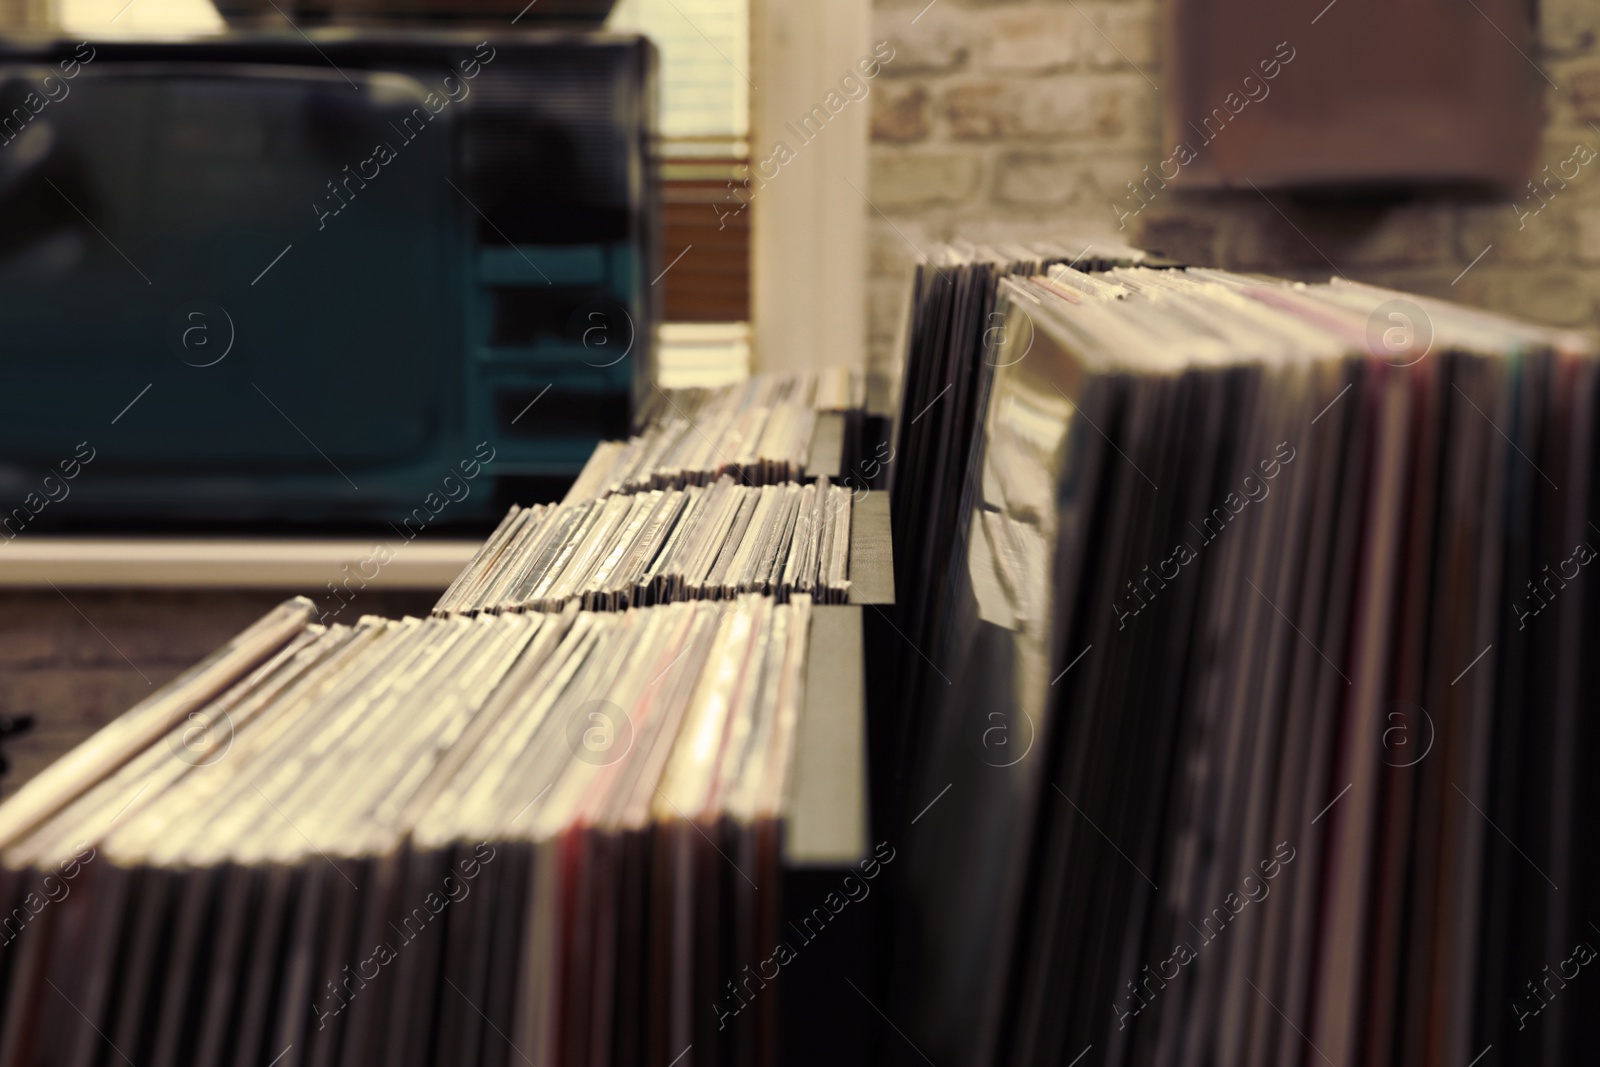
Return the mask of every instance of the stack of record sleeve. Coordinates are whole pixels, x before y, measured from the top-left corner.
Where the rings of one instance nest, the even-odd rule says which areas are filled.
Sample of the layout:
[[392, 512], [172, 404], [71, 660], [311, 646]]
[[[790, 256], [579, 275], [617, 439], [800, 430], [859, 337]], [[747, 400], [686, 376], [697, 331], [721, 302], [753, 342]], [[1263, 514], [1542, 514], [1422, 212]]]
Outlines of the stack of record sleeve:
[[435, 614], [561, 609], [574, 601], [591, 610], [614, 610], [686, 600], [725, 599], [752, 592], [772, 595], [782, 602], [799, 593], [826, 604], [847, 601], [852, 491], [821, 476], [802, 486], [819, 412], [862, 403], [860, 374], [837, 367], [788, 375], [758, 375], [741, 384], [710, 390], [656, 391], [662, 401], [640, 434], [625, 442], [601, 442], [560, 504], [513, 508], [435, 606]]
[[[942, 568], [967, 533], [957, 518], [977, 419], [982, 418], [995, 357], [986, 354], [1005, 333], [994, 309], [999, 279], [1009, 276], [1035, 274], [1067, 263], [1086, 273], [1136, 264], [1168, 266], [1168, 261], [1127, 246], [1070, 240], [994, 246], [961, 242], [936, 246], [914, 272], [906, 361], [903, 368], [890, 491], [896, 589], [901, 630], [899, 682], [905, 691], [899, 708], [921, 707], [925, 700], [921, 685], [945, 683], [928, 672], [918, 649], [936, 644], [944, 617]], [[903, 802], [914, 724], [906, 720], [887, 728], [895, 750], [879, 766], [887, 779], [881, 795], [888, 806]]]
[[1599, 942], [1600, 780], [1581, 771], [1600, 751], [1600, 577], [1589, 572], [1600, 545], [1600, 370], [1590, 340], [1407, 294], [1346, 282], [1306, 285], [1216, 271], [1043, 265], [1034, 273], [1006, 262], [935, 262], [919, 275], [893, 497], [902, 629], [917, 647], [901, 658], [906, 787], [894, 992], [885, 1010], [908, 1040], [885, 1039], [901, 1063], [1347, 1065], [1589, 1063], [1600, 1034]]
[[731, 385], [708, 388], [655, 389], [637, 414], [636, 425], [646, 426], [662, 422], [670, 418], [699, 420], [708, 415], [717, 418], [730, 411], [744, 412], [756, 408], [771, 408], [786, 403], [823, 412], [859, 410], [865, 406], [865, 378], [859, 370], [841, 364], [794, 372], [763, 372]]
[[814, 484], [744, 486], [725, 474], [712, 485], [608, 496], [592, 501], [513, 509], [435, 606], [435, 613], [520, 610], [557, 610], [574, 600], [591, 609], [611, 610], [691, 599], [725, 599], [752, 592], [770, 594], [783, 602], [800, 593], [823, 603], [843, 603], [847, 598], [852, 493], [820, 477]]
[[783, 604], [761, 595], [598, 613], [578, 609], [316, 625], [309, 600], [287, 601], [209, 658], [98, 732], [0, 806], [0, 879], [6, 943], [0, 947], [0, 1061], [9, 1064], [640, 1064], [769, 1061], [777, 1003], [769, 995], [730, 1020], [710, 1010], [733, 958], [778, 940], [773, 885], [805, 674], [811, 599], [799, 592]]
[[591, 457], [566, 498], [568, 503], [606, 495], [711, 484], [725, 474], [749, 486], [804, 480], [820, 413], [857, 411], [864, 406], [864, 383], [860, 373], [840, 366], [788, 374], [758, 374], [738, 384], [711, 389], [655, 390], [638, 423], [644, 428], [626, 442], [603, 442]]

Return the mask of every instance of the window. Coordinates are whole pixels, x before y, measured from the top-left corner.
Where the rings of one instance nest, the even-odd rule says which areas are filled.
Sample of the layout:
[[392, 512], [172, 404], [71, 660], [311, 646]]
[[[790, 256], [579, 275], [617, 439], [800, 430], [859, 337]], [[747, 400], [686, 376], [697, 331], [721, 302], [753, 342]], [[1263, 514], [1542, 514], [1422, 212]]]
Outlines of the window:
[[660, 54], [662, 206], [661, 283], [665, 290], [660, 369], [664, 380], [708, 382], [743, 373], [749, 361], [748, 322], [750, 315], [750, 212], [740, 211], [735, 189], [742, 189], [749, 153], [749, 0], [620, 0], [607, 23], [610, 29], [643, 33], [655, 42]]

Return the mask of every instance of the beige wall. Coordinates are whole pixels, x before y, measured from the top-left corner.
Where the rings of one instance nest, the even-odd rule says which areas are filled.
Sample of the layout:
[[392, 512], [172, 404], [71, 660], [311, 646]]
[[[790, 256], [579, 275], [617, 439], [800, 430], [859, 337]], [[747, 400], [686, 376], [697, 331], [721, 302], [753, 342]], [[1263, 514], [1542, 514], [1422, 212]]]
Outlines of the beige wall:
[[[1370, 208], [1312, 208], [1272, 195], [1287, 219], [1255, 193], [1163, 194], [1119, 234], [1112, 202], [1141, 171], [1169, 154], [1160, 147], [1160, 4], [1154, 0], [939, 0], [875, 0], [873, 40], [889, 38], [898, 52], [873, 90], [870, 197], [877, 208], [870, 221], [869, 366], [881, 376], [892, 367], [914, 249], [955, 235], [986, 239], [1082, 234], [1082, 241], [1109, 235], [1192, 262], [1311, 278], [1330, 276], [1329, 259], [1348, 277], [1439, 295], [1554, 325], [1600, 326], [1600, 166], [1590, 165], [1521, 229], [1510, 199], [1491, 203], [1454, 198]], [[1542, 0], [1540, 49], [1530, 55], [1560, 88], [1545, 90], [1548, 119], [1540, 164], [1566, 160], [1580, 141], [1600, 150], [1600, 124], [1600, 5], [1590, 0]], [[1452, 281], [1491, 243], [1493, 248], [1453, 286]]]

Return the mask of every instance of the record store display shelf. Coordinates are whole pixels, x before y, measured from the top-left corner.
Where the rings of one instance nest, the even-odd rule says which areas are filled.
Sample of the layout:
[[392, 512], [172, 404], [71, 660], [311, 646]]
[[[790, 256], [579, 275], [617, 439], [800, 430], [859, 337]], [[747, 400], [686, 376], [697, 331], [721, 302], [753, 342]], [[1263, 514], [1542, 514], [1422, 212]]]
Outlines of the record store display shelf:
[[[592, 612], [570, 597], [550, 612], [532, 606], [322, 626], [307, 599], [289, 600], [36, 777], [0, 808], [0, 893], [8, 915], [0, 972], [0, 1063], [92, 1063], [116, 1053], [159, 1064], [567, 1063], [800, 1063], [820, 1052], [810, 1017], [837, 997], [838, 960], [859, 960], [870, 944], [870, 910], [861, 905], [822, 936], [812, 898], [879, 865], [868, 842], [865, 610], [892, 600], [885, 498], [868, 490], [853, 509], [844, 489], [842, 519], [807, 557], [813, 591], [837, 590], [830, 605], [794, 586], [778, 597], [728, 588], [718, 597]], [[805, 522], [797, 502], [830, 499], [813, 486], [746, 487], [713, 549], [741, 559], [777, 545], [780, 527]], [[749, 977], [784, 942], [791, 920], [817, 941], [774, 982]], [[625, 523], [590, 529], [596, 556], [624, 555], [643, 527]], [[631, 512], [689, 491], [650, 489], [598, 500]], [[461, 572], [496, 579], [504, 561]]]

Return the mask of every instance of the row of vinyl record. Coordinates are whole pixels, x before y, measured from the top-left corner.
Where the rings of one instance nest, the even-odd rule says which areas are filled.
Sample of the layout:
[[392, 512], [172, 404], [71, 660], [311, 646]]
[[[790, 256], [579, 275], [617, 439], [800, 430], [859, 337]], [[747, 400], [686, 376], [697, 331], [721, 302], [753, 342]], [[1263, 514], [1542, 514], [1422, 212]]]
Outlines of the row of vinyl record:
[[639, 433], [626, 441], [601, 443], [566, 496], [566, 502], [589, 500], [610, 494], [711, 484], [726, 474], [749, 486], [807, 479], [807, 466], [820, 412], [858, 411], [864, 403], [864, 380], [859, 372], [838, 366], [788, 374], [758, 374], [738, 384], [711, 389], [656, 390], [642, 414]]
[[[630, 443], [605, 444], [565, 503], [512, 509], [426, 619], [363, 617], [356, 626], [312, 624], [309, 601], [291, 600], [34, 779], [0, 809], [0, 893], [9, 948], [0, 958], [0, 1064], [252, 1065], [769, 1062], [774, 1053], [777, 1000], [723, 1011], [738, 956], [777, 939], [780, 823], [786, 816], [814, 604], [848, 596], [852, 494], [825, 479], [798, 485], [819, 409], [859, 401], [859, 376], [831, 370], [758, 378], [731, 388], [660, 395], [677, 411]], [[705, 454], [647, 449], [652, 462], [698, 473], [644, 483], [598, 479], [612, 450], [705, 434]]]
[[885, 1045], [903, 1063], [1106, 1064], [1578, 1064], [1600, 1038], [1600, 981], [1584, 970], [1600, 941], [1590, 903], [1600, 891], [1600, 834], [1584, 814], [1600, 804], [1600, 783], [1582, 770], [1600, 751], [1600, 664], [1600, 588], [1585, 570], [1600, 542], [1600, 367], [1588, 340], [1417, 296], [1340, 281], [1311, 285], [1204, 270], [1152, 269], [1118, 254], [1084, 272], [1050, 249], [939, 251], [916, 279], [893, 495], [904, 652], [890, 763], [906, 845], [889, 1014], [909, 1040]]
[[288, 601], [208, 659], [94, 735], [0, 806], [0, 882], [6, 943], [0, 951], [0, 1064], [463, 1064], [680, 1062], [761, 1062], [772, 1052], [773, 999], [727, 1023], [711, 1009], [736, 949], [777, 938], [774, 872], [805, 678], [811, 598], [797, 594], [786, 605], [762, 596], [600, 613], [567, 610], [316, 625], [309, 600]]
[[435, 613], [520, 610], [556, 610], [575, 600], [587, 608], [608, 610], [694, 599], [725, 599], [752, 592], [774, 595], [780, 602], [801, 594], [829, 604], [847, 600], [852, 492], [821, 477], [813, 484], [745, 486], [724, 475], [711, 485], [610, 496], [587, 502], [513, 508], [436, 605]]
[[641, 407], [635, 420], [637, 426], [646, 426], [664, 421], [669, 417], [699, 419], [703, 413], [731, 409], [771, 408], [780, 403], [790, 403], [822, 412], [860, 411], [866, 404], [866, 382], [861, 370], [842, 365], [828, 365], [799, 371], [757, 373], [731, 385], [670, 389], [656, 388]]

